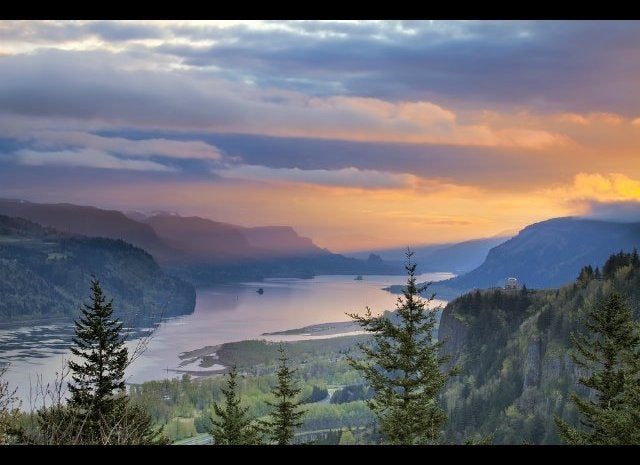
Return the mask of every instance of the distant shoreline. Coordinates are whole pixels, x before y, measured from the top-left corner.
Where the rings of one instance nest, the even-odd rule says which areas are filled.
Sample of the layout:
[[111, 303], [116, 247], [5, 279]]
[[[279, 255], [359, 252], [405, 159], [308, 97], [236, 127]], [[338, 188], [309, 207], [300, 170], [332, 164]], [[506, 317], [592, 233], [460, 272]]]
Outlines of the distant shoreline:
[[9, 329], [26, 326], [44, 326], [50, 324], [58, 324], [67, 323], [71, 324], [74, 322], [73, 318], [68, 316], [61, 315], [59, 316], [28, 318], [12, 319], [12, 320], [0, 322], [0, 330]]
[[353, 321], [344, 321], [342, 322], [335, 322], [321, 323], [288, 330], [262, 333], [261, 336], [293, 335], [309, 336], [330, 335], [339, 335], [345, 333], [350, 333], [354, 331], [358, 331], [360, 327], [358, 323]]
[[[277, 342], [256, 338], [202, 347], [194, 350], [178, 353], [179, 362], [178, 367], [166, 370], [176, 373], [188, 375], [199, 378], [222, 375], [229, 371], [231, 364], [226, 353], [229, 347], [250, 343], [267, 344], [273, 344]], [[282, 331], [261, 334], [261, 336], [304, 336], [300, 339], [286, 340], [281, 342], [294, 344], [299, 343], [319, 343], [332, 339], [355, 338], [364, 336], [356, 322], [346, 321], [338, 322], [323, 323]], [[204, 370], [194, 369], [196, 365]], [[206, 368], [216, 367], [210, 370]]]

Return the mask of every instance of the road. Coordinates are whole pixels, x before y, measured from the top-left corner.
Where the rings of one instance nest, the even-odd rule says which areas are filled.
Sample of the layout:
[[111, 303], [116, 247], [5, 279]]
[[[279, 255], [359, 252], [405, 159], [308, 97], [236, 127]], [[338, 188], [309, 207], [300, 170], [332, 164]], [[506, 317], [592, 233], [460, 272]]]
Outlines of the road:
[[212, 436], [210, 435], [203, 435], [205, 436], [200, 436], [187, 440], [181, 441], [179, 445], [200, 445], [211, 444], [213, 440]]

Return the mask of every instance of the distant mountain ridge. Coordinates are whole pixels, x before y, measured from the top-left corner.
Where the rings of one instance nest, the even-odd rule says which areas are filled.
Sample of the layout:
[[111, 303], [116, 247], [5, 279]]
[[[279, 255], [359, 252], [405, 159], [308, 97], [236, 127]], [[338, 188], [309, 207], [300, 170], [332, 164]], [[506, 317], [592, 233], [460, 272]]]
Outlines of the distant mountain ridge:
[[[506, 277], [514, 277], [529, 288], [557, 288], [571, 282], [583, 266], [590, 265], [595, 267], [602, 264], [612, 254], [622, 250], [627, 252], [640, 247], [640, 223], [622, 223], [573, 217], [564, 217], [543, 221], [527, 226], [514, 237], [490, 250], [485, 261], [477, 268], [463, 275], [433, 284], [431, 289], [443, 298], [450, 298], [476, 288], [485, 288], [503, 286]], [[391, 291], [399, 293], [400, 287], [392, 286]]]
[[0, 199], [0, 214], [12, 217], [20, 217], [44, 226], [54, 228], [59, 231], [71, 234], [79, 234], [94, 237], [104, 237], [114, 239], [120, 239], [143, 249], [152, 254], [157, 261], [164, 262], [172, 259], [179, 255], [179, 251], [173, 250], [161, 240], [151, 226], [134, 220], [116, 210], [106, 210], [91, 206], [82, 206], [64, 203], [58, 204], [45, 204], [16, 200]]
[[640, 247], [640, 223], [619, 223], [570, 217], [552, 219], [527, 226], [515, 237], [491, 250], [483, 264], [475, 270], [456, 279], [457, 284], [467, 287], [486, 287], [500, 285], [505, 278], [513, 276], [529, 287], [538, 288], [559, 287], [573, 281], [582, 267], [586, 265], [599, 266], [612, 254], [621, 250], [628, 251]]
[[301, 237], [291, 226], [275, 226], [245, 227], [194, 216], [188, 217], [161, 212], [150, 216], [137, 212], [130, 212], [126, 215], [118, 210], [106, 210], [91, 206], [82, 206], [64, 203], [58, 204], [45, 204], [16, 200], [0, 199], [0, 214], [27, 219], [47, 227], [52, 227], [60, 231], [96, 237], [104, 237], [123, 240], [148, 251], [161, 263], [185, 262], [206, 260], [221, 261], [248, 258], [270, 258], [329, 254], [327, 250], [317, 247], [310, 238]]
[[[459, 274], [473, 270], [484, 262], [490, 249], [508, 240], [511, 236], [497, 236], [488, 238], [470, 240], [457, 243], [449, 243], [410, 247], [411, 251], [414, 252], [413, 258], [419, 265], [422, 272], [444, 271]], [[388, 261], [403, 262], [405, 253], [407, 249], [404, 247], [353, 253], [348, 255], [358, 258], [363, 258], [373, 253]]]
[[275, 226], [245, 227], [194, 216], [188, 217], [162, 212], [149, 216], [139, 212], [129, 212], [128, 216], [119, 211], [67, 204], [41, 204], [17, 200], [0, 200], [0, 214], [27, 219], [47, 227], [52, 227], [64, 232], [122, 240], [147, 251], [169, 272], [198, 285], [205, 286], [217, 282], [229, 282], [264, 279], [270, 277], [292, 277], [309, 278], [319, 274], [394, 274], [403, 272], [400, 266], [373, 259], [359, 260], [332, 253], [315, 245], [311, 239], [302, 237], [290, 226]]
[[401, 266], [385, 262], [374, 256], [359, 260], [330, 252], [315, 245], [310, 238], [302, 237], [291, 226], [273, 226], [245, 227], [198, 217], [185, 217], [175, 214], [158, 214], [144, 219], [169, 246], [183, 252], [187, 258], [166, 263], [167, 270], [199, 286], [206, 286], [216, 282], [258, 281], [268, 278], [309, 278], [321, 274], [399, 274], [403, 271]]
[[331, 253], [316, 246], [310, 238], [302, 237], [290, 226], [281, 226], [245, 227], [194, 216], [186, 217], [175, 215], [160, 214], [144, 218], [143, 222], [151, 226], [156, 233], [168, 244], [189, 256], [191, 261], [208, 261], [219, 262], [260, 258], [268, 258], [323, 255]]
[[303, 256], [324, 255], [332, 253], [326, 249], [323, 249], [314, 244], [311, 238], [299, 236], [295, 230], [289, 226], [260, 226], [262, 227], [241, 228], [241, 232], [247, 239], [251, 246], [264, 250], [269, 256]]
[[197, 262], [208, 261], [222, 262], [236, 259], [249, 257], [257, 252], [235, 226], [228, 224], [198, 217], [184, 217], [176, 215], [157, 215], [145, 219], [144, 222], [152, 228], [165, 243], [182, 252], [184, 256], [179, 261]]

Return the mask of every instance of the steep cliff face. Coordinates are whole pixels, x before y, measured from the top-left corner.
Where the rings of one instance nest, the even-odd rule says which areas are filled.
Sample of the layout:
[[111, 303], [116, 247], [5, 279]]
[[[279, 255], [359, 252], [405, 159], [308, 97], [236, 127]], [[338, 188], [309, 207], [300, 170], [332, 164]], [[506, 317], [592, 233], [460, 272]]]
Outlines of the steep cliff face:
[[524, 361], [523, 374], [523, 391], [528, 387], [539, 387], [541, 371], [541, 344], [539, 338], [535, 337], [528, 344], [526, 354]]
[[445, 433], [447, 440], [458, 441], [477, 435], [493, 435], [494, 443], [559, 443], [559, 438], [552, 418], [557, 415], [574, 424], [578, 423], [577, 413], [568, 395], [574, 390], [582, 395], [594, 395], [577, 383], [578, 378], [588, 374], [573, 363], [569, 355], [571, 350], [570, 333], [582, 329], [580, 321], [587, 305], [600, 299], [614, 288], [627, 295], [637, 318], [640, 314], [638, 306], [640, 294], [640, 267], [623, 266], [604, 279], [583, 281], [557, 290], [513, 292], [495, 290], [469, 293], [449, 302], [442, 315], [438, 338], [444, 342], [442, 352], [451, 355], [461, 368], [461, 375], [450, 382], [444, 396], [449, 418]]
[[465, 347], [469, 330], [468, 325], [458, 318], [453, 315], [451, 311], [443, 311], [438, 328], [439, 340], [443, 340], [443, 352], [449, 355], [451, 358], [447, 366], [449, 368], [456, 364], [462, 354]]

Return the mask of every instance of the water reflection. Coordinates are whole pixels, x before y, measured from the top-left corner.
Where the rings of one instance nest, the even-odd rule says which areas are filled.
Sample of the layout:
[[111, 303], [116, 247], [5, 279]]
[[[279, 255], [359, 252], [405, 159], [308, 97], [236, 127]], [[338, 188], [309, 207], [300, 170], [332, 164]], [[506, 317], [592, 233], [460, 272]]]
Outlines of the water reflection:
[[[319, 276], [311, 280], [289, 279], [271, 279], [264, 282], [221, 285], [198, 291], [194, 314], [165, 319], [157, 328], [149, 342], [146, 351], [127, 370], [128, 382], [135, 382], [177, 376], [175, 371], [180, 363], [179, 354], [206, 346], [212, 346], [226, 342], [257, 338], [276, 340], [292, 340], [304, 338], [304, 336], [265, 337], [260, 334], [326, 322], [348, 320], [344, 312], [363, 312], [368, 305], [374, 313], [395, 308], [396, 296], [382, 290], [386, 286], [403, 283], [403, 276], [367, 276], [361, 281], [354, 280], [352, 276]], [[62, 357], [68, 358], [74, 323], [66, 321], [58, 324], [4, 329], [0, 330], [0, 364], [11, 363], [7, 378], [13, 386], [18, 386], [20, 396], [26, 398], [30, 384], [39, 373], [46, 380], [54, 377], [56, 371], [60, 371]], [[430, 273], [419, 276], [419, 281], [447, 279], [453, 275], [446, 273]], [[134, 338], [127, 343], [131, 352], [144, 331], [139, 329]], [[255, 292], [260, 288], [264, 289], [263, 295]]]

